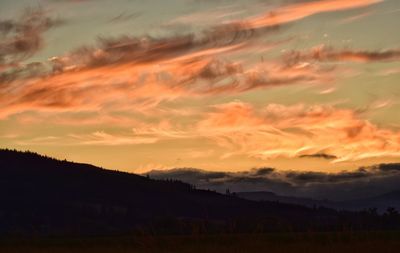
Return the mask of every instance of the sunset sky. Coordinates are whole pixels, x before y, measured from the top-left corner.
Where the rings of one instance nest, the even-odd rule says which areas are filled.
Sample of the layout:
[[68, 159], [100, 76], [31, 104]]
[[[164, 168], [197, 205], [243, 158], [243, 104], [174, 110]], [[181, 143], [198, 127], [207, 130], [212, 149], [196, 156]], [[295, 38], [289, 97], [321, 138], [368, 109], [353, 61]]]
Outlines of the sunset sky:
[[400, 162], [400, 0], [112, 0], [0, 0], [0, 147], [33, 151], [63, 159], [94, 164], [108, 168], [140, 173], [150, 170], [189, 167], [215, 171], [240, 171], [263, 167], [290, 170], [336, 172], [381, 163]]

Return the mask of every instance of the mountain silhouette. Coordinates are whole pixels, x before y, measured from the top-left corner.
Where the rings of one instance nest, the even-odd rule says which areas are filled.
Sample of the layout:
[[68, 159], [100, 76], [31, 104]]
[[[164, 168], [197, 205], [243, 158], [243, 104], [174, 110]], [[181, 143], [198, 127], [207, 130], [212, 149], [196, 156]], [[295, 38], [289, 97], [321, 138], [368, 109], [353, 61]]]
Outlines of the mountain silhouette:
[[233, 194], [221, 194], [206, 190], [197, 190], [194, 186], [175, 180], [154, 180], [150, 178], [124, 172], [112, 171], [86, 164], [58, 160], [30, 152], [22, 152], [10, 150], [0, 150], [0, 235], [9, 234], [48, 234], [52, 235], [63, 234], [97, 234], [128, 233], [134, 231], [149, 231], [153, 233], [184, 233], [196, 231], [217, 232], [233, 231], [238, 232], [260, 230], [267, 231], [288, 230], [305, 230], [311, 228], [326, 229], [334, 227], [343, 227], [342, 220], [356, 224], [361, 216], [356, 213], [340, 213], [334, 210], [325, 208], [309, 208], [298, 205], [264, 201], [258, 202], [239, 198]]
[[313, 214], [310, 210], [301, 206], [282, 205], [274, 203], [264, 204], [240, 199], [233, 196], [222, 195], [212, 191], [202, 190], [197, 190], [192, 186], [182, 182], [170, 180], [153, 180], [149, 178], [129, 173], [107, 170], [91, 165], [58, 160], [29, 152], [22, 152], [7, 150], [0, 150], [0, 169], [0, 200], [2, 204], [0, 208], [0, 216], [1, 222], [0, 233], [14, 231], [15, 233], [28, 231], [60, 233], [67, 231], [74, 233], [78, 232], [119, 231], [127, 231], [138, 225], [147, 224], [158, 219], [170, 218], [211, 220], [218, 221], [242, 217], [254, 217], [279, 213], [280, 218], [294, 212], [309, 215]]

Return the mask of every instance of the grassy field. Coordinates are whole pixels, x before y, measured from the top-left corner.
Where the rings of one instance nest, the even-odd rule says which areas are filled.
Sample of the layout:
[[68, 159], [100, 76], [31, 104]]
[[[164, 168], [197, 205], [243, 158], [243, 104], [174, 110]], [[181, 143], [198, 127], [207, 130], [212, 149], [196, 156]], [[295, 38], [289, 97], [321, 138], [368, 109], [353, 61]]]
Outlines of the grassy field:
[[68, 253], [72, 252], [83, 253], [125, 253], [129, 252], [148, 253], [160, 253], [158, 252], [178, 253], [182, 252], [189, 253], [218, 253], [237, 253], [266, 252], [270, 253], [279, 252], [288, 252], [298, 253], [307, 252], [342, 253], [359, 251], [361, 253], [372, 252], [387, 253], [391, 252], [395, 253], [400, 252], [400, 233], [389, 232], [337, 233], [311, 233], [292, 234], [218, 235], [167, 236], [134, 236], [112, 237], [80, 238], [57, 238], [35, 239], [6, 239], [0, 240], [0, 253]]

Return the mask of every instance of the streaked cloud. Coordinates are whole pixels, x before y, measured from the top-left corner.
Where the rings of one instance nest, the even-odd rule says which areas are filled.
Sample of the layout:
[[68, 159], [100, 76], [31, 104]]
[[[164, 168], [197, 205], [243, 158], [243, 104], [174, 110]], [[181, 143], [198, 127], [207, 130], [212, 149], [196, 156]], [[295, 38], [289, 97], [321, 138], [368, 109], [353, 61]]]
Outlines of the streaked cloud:
[[87, 135], [70, 135], [70, 137], [78, 140], [79, 145], [108, 145], [112, 146], [117, 145], [127, 145], [144, 144], [148, 144], [157, 142], [157, 138], [150, 138], [140, 137], [125, 135], [120, 135], [110, 134], [103, 131], [98, 131]]
[[[346, 109], [340, 109], [330, 106], [307, 106], [303, 104], [288, 106], [276, 104], [270, 104], [262, 108], [256, 108], [250, 104], [238, 101], [230, 103], [217, 105], [210, 109], [212, 110], [200, 115], [200, 119], [194, 117], [189, 124], [175, 124], [171, 120], [165, 119], [157, 123], [136, 123], [131, 132], [124, 137], [132, 140], [139, 139], [157, 141], [163, 140], [196, 139], [203, 138], [211, 140], [224, 150], [224, 154], [220, 159], [225, 159], [232, 156], [243, 155], [264, 160], [279, 158], [294, 158], [325, 159], [333, 163], [352, 161], [357, 161], [370, 158], [385, 157], [400, 157], [400, 132], [389, 129], [381, 128], [362, 118], [362, 113]], [[91, 143], [91, 136], [82, 136], [81, 143]], [[108, 145], [108, 143], [99, 141], [98, 144]]]
[[318, 105], [314, 106], [308, 106], [301, 104], [290, 106], [272, 104], [260, 109], [255, 109], [252, 105], [240, 102], [235, 102], [216, 106], [214, 112], [209, 113], [207, 117], [198, 124], [201, 129], [212, 129], [213, 137], [220, 145], [232, 150], [232, 155], [242, 153], [262, 159], [271, 159], [279, 157], [287, 157], [292, 158], [306, 155], [329, 154], [336, 157], [332, 162], [353, 161], [374, 157], [389, 156], [400, 157], [400, 132], [381, 128], [362, 118], [361, 114], [348, 109], [339, 109], [329, 106]]
[[[317, 13], [362, 7], [380, 2], [376, 0], [361, 0], [353, 1], [331, 0], [300, 3], [280, 7], [276, 10], [259, 17], [253, 17], [207, 28], [198, 34], [179, 35], [162, 38], [122, 36], [115, 38], [100, 38], [97, 46], [83, 46], [65, 55], [53, 57], [49, 63], [32, 63], [14, 67], [11, 72], [2, 73], [2, 82], [6, 83], [0, 88], [0, 94], [2, 109], [0, 117], [5, 117], [28, 110], [62, 111], [67, 110], [86, 111], [127, 103], [124, 107], [140, 109], [157, 105], [161, 102], [183, 97], [206, 95], [242, 93], [254, 89], [302, 83], [317, 83], [332, 81], [333, 77], [326, 70], [310, 65], [293, 64], [285, 67], [273, 62], [266, 66], [244, 67], [239, 63], [219, 60], [216, 56], [244, 50], [247, 41], [251, 39], [255, 33], [254, 29], [273, 27], [300, 19]], [[24, 39], [26, 46], [17, 52], [6, 50], [8, 55], [20, 55], [24, 58], [39, 49], [41, 42], [40, 34], [56, 24], [53, 20], [46, 17], [42, 11], [34, 11], [25, 16], [21, 22], [29, 25], [25, 26], [11, 22], [8, 27], [3, 21], [3, 35], [11, 30], [23, 32], [16, 37]], [[319, 60], [326, 59], [384, 59], [397, 57], [397, 51], [378, 53], [324, 52], [313, 53], [312, 57], [319, 56]], [[310, 57], [295, 54], [295, 60]], [[3, 48], [9, 48], [9, 42], [3, 42]], [[23, 26], [25, 30], [15, 30], [18, 26]], [[263, 33], [271, 31], [267, 28]]]
[[[364, 111], [359, 112], [348, 109], [341, 109], [330, 106], [318, 105], [310, 106], [302, 104], [296, 104], [289, 106], [277, 104], [269, 104], [265, 107], [257, 108], [250, 104], [239, 101], [229, 103], [216, 105], [205, 112], [198, 112], [196, 116], [188, 115], [186, 119], [189, 123], [181, 124], [174, 123], [171, 117], [151, 123], [147, 122], [118, 117], [102, 117], [97, 119], [116, 124], [121, 124], [125, 129], [132, 125], [131, 131], [120, 134], [111, 134], [103, 131], [99, 131], [92, 134], [70, 134], [64, 143], [69, 143], [73, 145], [132, 145], [158, 142], [162, 140], [171, 141], [182, 139], [206, 139], [210, 140], [220, 147], [224, 152], [220, 159], [226, 159], [233, 156], [243, 155], [249, 157], [265, 160], [280, 158], [294, 158], [325, 159], [333, 163], [356, 161], [372, 158], [387, 157], [400, 157], [400, 131], [380, 127], [363, 118]], [[86, 123], [76, 118], [66, 118], [63, 123], [74, 122]], [[85, 124], [94, 124], [90, 121]], [[35, 139], [36, 144], [40, 143]]]
[[396, 49], [377, 51], [370, 51], [356, 50], [344, 49], [342, 50], [324, 46], [320, 46], [312, 49], [312, 50], [304, 52], [298, 51], [294, 51], [287, 53], [284, 57], [285, 61], [289, 64], [297, 64], [300, 62], [308, 62], [312, 61], [327, 62], [357, 62], [361, 63], [376, 62], [381, 62], [400, 61], [400, 49]]
[[8, 82], [0, 87], [0, 94], [2, 109], [0, 109], [0, 118], [27, 111], [90, 111], [109, 108], [117, 110], [126, 109], [141, 111], [154, 107], [164, 101], [220, 95], [238, 94], [257, 89], [296, 84], [316, 84], [333, 80], [331, 69], [325, 70], [311, 65], [306, 67], [293, 66], [289, 67], [277, 62], [262, 62], [246, 68], [242, 63], [223, 60], [215, 57], [219, 54], [227, 53], [238, 49], [237, 45], [215, 49], [209, 49], [173, 59], [163, 61], [147, 63], [148, 62], [128, 63], [91, 68], [82, 68], [65, 70], [46, 76], [37, 76]]
[[320, 1], [316, 1], [304, 2], [281, 7], [273, 11], [264, 14], [257, 17], [251, 18], [245, 21], [246, 25], [254, 29], [279, 25], [295, 21], [320, 13], [338, 11], [359, 8], [364, 7], [382, 2], [384, 0], [354, 0], [350, 1], [344, 0], [324, 0]]

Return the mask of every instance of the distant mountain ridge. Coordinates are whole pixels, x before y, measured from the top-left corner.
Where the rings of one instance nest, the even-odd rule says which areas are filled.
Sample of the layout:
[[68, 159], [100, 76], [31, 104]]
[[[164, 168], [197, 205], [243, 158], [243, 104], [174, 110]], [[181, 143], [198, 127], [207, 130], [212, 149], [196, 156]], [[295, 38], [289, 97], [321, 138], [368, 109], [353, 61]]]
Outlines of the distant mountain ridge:
[[[363, 199], [356, 200], [355, 199], [353, 203], [348, 202], [344, 202], [349, 206], [351, 205], [356, 206], [360, 209], [363, 208], [376, 208], [381, 211], [391, 207], [400, 210], [400, 190], [396, 190], [398, 191], [392, 191], [387, 193], [372, 197]], [[400, 186], [400, 181], [399, 183], [399, 188]]]
[[286, 196], [281, 196], [276, 194], [272, 192], [264, 191], [258, 191], [254, 192], [240, 192], [234, 193], [239, 197], [245, 199], [256, 201], [272, 201], [284, 203], [296, 204], [310, 207], [317, 206], [324, 206], [329, 207], [333, 206], [334, 202], [327, 200], [317, 200], [309, 198], [305, 198]]
[[256, 192], [240, 192], [234, 193], [239, 197], [245, 199], [256, 201], [270, 201], [289, 204], [293, 204], [305, 206], [309, 207], [322, 206], [339, 210], [351, 210], [358, 211], [366, 209], [375, 208], [382, 213], [391, 207], [400, 210], [400, 191], [395, 191], [391, 192], [381, 195], [369, 198], [352, 200], [353, 201], [341, 201], [319, 200], [308, 198], [303, 198], [288, 196], [281, 196], [276, 194], [272, 192], [267, 192], [260, 191]]

